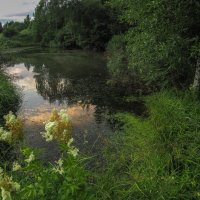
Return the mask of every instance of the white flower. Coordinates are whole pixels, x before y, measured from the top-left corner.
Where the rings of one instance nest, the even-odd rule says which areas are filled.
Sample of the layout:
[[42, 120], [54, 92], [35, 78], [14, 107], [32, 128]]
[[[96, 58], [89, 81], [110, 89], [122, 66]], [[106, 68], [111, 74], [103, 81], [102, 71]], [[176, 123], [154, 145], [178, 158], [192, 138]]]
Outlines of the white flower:
[[63, 163], [63, 160], [60, 158], [56, 163], [60, 166], [58, 167], [62, 167]]
[[12, 112], [8, 112], [10, 113], [4, 117], [6, 121], [7, 124], [13, 123], [16, 119], [16, 117]]
[[5, 189], [1, 187], [1, 192], [2, 200], [12, 200], [10, 192], [5, 190]]
[[25, 159], [25, 163], [26, 162], [29, 164], [33, 161], [35, 160], [35, 156], [32, 151], [31, 154], [30, 154], [28, 159]]
[[14, 162], [13, 165], [12, 171], [18, 171], [22, 169], [21, 165], [17, 162]]
[[41, 136], [45, 138], [47, 142], [49, 142], [53, 140], [53, 133], [54, 129], [57, 125], [57, 122], [52, 122], [48, 121], [50, 122], [46, 122], [45, 127], [45, 131], [47, 132], [42, 132], [41, 134], [43, 135]]
[[45, 138], [47, 142], [49, 142], [53, 140], [53, 135], [49, 132], [43, 132], [41, 133], [43, 138]]
[[12, 200], [11, 196], [11, 192], [15, 191], [19, 191], [20, 190], [20, 186], [17, 182], [13, 182], [12, 177], [10, 177], [6, 175], [2, 178], [1, 178], [0, 182], [1, 188], [1, 195], [3, 200]]
[[64, 170], [61, 166], [61, 169], [60, 167], [56, 167], [52, 169], [54, 170], [53, 171], [60, 174], [61, 175], [63, 175], [64, 174]]
[[45, 126], [45, 130], [48, 132], [52, 132], [54, 127], [58, 124], [55, 122], [47, 122]]
[[74, 147], [71, 148], [69, 148], [68, 153], [69, 154], [73, 156], [75, 159], [77, 156], [79, 151], [80, 150]]
[[72, 143], [74, 142], [74, 140], [72, 137], [68, 142], [67, 144], [68, 148], [68, 154], [72, 155], [73, 157], [77, 157], [79, 151], [80, 150], [75, 147], [71, 145], [73, 144]]
[[66, 112], [68, 111], [64, 110], [61, 110], [59, 113], [60, 116], [63, 122], [67, 122], [66, 123], [70, 121], [70, 117]]
[[63, 159], [61, 158], [57, 161], [56, 162], [58, 165], [57, 166], [53, 168], [53, 171], [60, 174], [61, 176], [64, 172], [63, 163]]
[[5, 141], [9, 143], [12, 141], [12, 133], [8, 131], [5, 131], [1, 126], [0, 128], [0, 139], [1, 141]]
[[71, 147], [71, 145], [74, 141], [74, 139], [72, 138], [68, 141], [67, 146], [70, 147]]

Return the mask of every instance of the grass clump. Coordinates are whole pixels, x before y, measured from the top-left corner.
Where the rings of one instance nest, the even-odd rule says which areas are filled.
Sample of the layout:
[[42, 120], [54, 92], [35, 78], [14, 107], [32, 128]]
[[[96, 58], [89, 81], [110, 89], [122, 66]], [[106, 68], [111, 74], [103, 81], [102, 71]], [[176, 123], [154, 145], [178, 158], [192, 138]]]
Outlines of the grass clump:
[[16, 88], [9, 79], [9, 78], [6, 74], [1, 71], [0, 72], [0, 121], [2, 121], [4, 115], [5, 115], [10, 111], [17, 111], [17, 109], [20, 103], [20, 95]]
[[177, 93], [165, 91], [146, 98], [146, 103], [149, 110], [149, 118], [141, 119], [127, 113], [119, 114], [115, 117], [124, 124], [121, 129], [116, 134], [111, 145], [106, 150], [104, 156], [104, 168], [99, 170], [96, 176], [97, 199], [117, 199], [121, 200], [134, 199], [150, 199], [154, 200], [159, 199], [200, 199], [200, 186], [199, 181], [200, 163], [199, 150], [200, 139], [199, 135], [200, 131], [200, 105], [198, 100], [194, 95], [189, 92], [183, 93]]

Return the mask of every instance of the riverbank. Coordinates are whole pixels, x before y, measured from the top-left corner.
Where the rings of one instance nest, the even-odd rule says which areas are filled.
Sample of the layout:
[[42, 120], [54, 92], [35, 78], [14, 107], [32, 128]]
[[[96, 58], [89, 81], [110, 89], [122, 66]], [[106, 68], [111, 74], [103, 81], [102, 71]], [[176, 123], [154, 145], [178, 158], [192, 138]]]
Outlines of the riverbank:
[[[95, 73], [93, 73], [94, 65], [91, 61], [91, 53], [87, 57], [85, 53], [74, 54], [71, 50], [68, 54], [57, 53], [49, 58], [47, 53], [36, 54], [32, 57], [25, 56], [19, 57], [16, 63], [24, 63], [15, 67], [16, 71], [21, 72], [16, 76], [22, 79], [28, 77], [29, 84], [22, 88], [28, 93], [31, 92], [31, 97], [38, 96], [37, 89], [40, 89], [40, 96], [53, 99], [60, 99], [60, 93], [65, 94], [66, 87], [59, 90], [60, 84], [64, 79], [71, 80], [71, 89], [67, 88], [68, 96], [61, 96], [63, 98], [67, 98], [71, 100], [73, 106], [68, 109], [68, 113], [73, 119], [72, 123], [75, 129], [77, 129], [77, 124], [84, 123], [84, 128], [87, 121], [92, 119], [84, 117], [94, 113], [95, 117], [101, 116], [101, 120], [104, 119], [102, 114], [107, 106], [112, 104], [112, 108], [117, 106], [120, 113], [116, 114], [116, 110], [109, 115], [110, 122], [116, 125], [115, 132], [106, 137], [99, 135], [96, 139], [102, 141], [103, 146], [96, 151], [91, 153], [92, 158], [88, 159], [83, 154], [83, 148], [87, 148], [90, 153], [90, 147], [94, 148], [94, 141], [95, 133], [102, 133], [106, 126], [100, 126], [99, 122], [97, 124], [98, 129], [95, 129], [94, 122], [92, 122], [91, 131], [86, 131], [79, 128], [74, 136], [77, 143], [82, 144], [77, 160], [69, 166], [67, 155], [65, 158], [67, 163], [65, 170], [69, 167], [74, 168], [78, 171], [72, 177], [78, 180], [84, 176], [84, 190], [82, 184], [76, 182], [74, 186], [78, 188], [75, 195], [79, 196], [83, 193], [92, 199], [99, 200], [117, 199], [115, 200], [138, 199], [198, 199], [200, 188], [198, 181], [199, 161], [198, 157], [199, 145], [200, 142], [198, 134], [200, 130], [198, 123], [200, 119], [200, 104], [197, 96], [190, 91], [170, 91], [162, 90], [158, 93], [154, 93], [150, 95], [135, 97], [125, 97], [123, 93], [120, 93], [120, 99], [112, 97], [112, 101], [108, 98], [103, 99], [102, 93], [106, 91], [104, 85], [96, 83], [92, 77], [100, 77], [95, 74], [103, 74], [101, 62], [95, 68]], [[2, 72], [0, 75], [0, 100], [1, 115], [7, 114], [10, 110], [15, 111], [19, 102], [19, 95], [15, 87], [8, 76]], [[17, 195], [13, 194], [13, 199], [21, 199], [23, 195], [23, 190], [31, 194], [27, 198], [29, 199], [35, 195], [38, 198], [46, 196], [50, 196], [50, 192], [46, 186], [41, 186], [43, 183], [36, 181], [39, 187], [44, 187], [44, 194], [37, 195], [40, 189], [29, 188], [31, 181], [25, 181], [24, 177], [29, 177], [30, 170], [28, 167], [26, 176], [22, 177], [16, 172], [6, 171], [12, 176], [21, 184], [22, 189]], [[45, 114], [45, 118], [38, 118], [44, 110], [35, 109], [35, 116], [26, 118], [28, 123], [32, 123], [37, 122], [41, 129], [34, 129], [34, 126], [28, 126], [26, 135], [31, 133], [31, 142], [36, 141], [35, 147], [39, 148], [38, 143], [41, 139], [40, 132], [44, 131], [44, 127], [43, 122], [48, 120], [51, 109], [49, 108]], [[33, 164], [33, 169], [40, 167], [41, 175], [36, 170], [35, 174], [43, 179], [44, 183], [50, 179], [54, 180], [54, 173], [47, 177], [45, 172], [52, 173], [51, 168], [47, 168], [46, 164], [42, 165], [39, 160]], [[95, 103], [97, 110], [93, 107], [88, 107], [86, 113], [83, 117], [82, 109], [80, 103], [76, 104], [78, 100], [91, 104]], [[50, 146], [46, 154], [46, 158], [50, 159], [53, 149], [51, 145], [42, 140], [44, 147]], [[40, 76], [48, 82], [48, 87], [41, 82], [40, 79], [36, 79], [38, 88], [35, 87], [35, 78]], [[58, 188], [55, 180], [51, 182], [54, 194]], [[31, 101], [30, 98], [26, 109], [33, 109], [32, 104], [36, 98]], [[79, 66], [84, 66], [87, 73], [79, 72]], [[52, 88], [59, 92], [53, 93], [55, 97], [45, 91], [51, 91]], [[54, 76], [56, 81], [54, 85], [49, 84]], [[120, 104], [120, 100], [123, 100], [123, 108], [119, 108]], [[81, 76], [83, 80], [79, 83], [72, 80], [79, 80]], [[142, 108], [138, 105], [138, 101], [145, 105]], [[71, 65], [76, 66], [75, 70], [71, 70]], [[14, 49], [11, 53], [22, 51]], [[51, 160], [51, 166], [57, 158]], [[67, 68], [66, 62], [67, 60], [70, 64]], [[101, 111], [99, 116], [95, 110]], [[81, 119], [77, 117], [81, 111]], [[88, 72], [93, 76], [87, 77]], [[20, 159], [16, 162], [24, 163]], [[38, 155], [40, 159], [43, 152]], [[114, 105], [114, 100], [119, 102]], [[26, 93], [23, 95], [26, 100]], [[33, 76], [35, 72], [38, 76]], [[112, 96], [110, 91], [108, 96]], [[89, 112], [88, 108], [93, 109]], [[93, 83], [94, 88], [90, 86]], [[103, 89], [103, 92], [97, 93]], [[81, 137], [83, 132], [84, 138]], [[61, 55], [67, 56], [66, 58]]]
[[[56, 199], [61, 199], [66, 196], [72, 199], [95, 200], [120, 200], [173, 199], [199, 199], [200, 194], [199, 173], [200, 169], [199, 148], [200, 141], [199, 136], [200, 128], [199, 124], [200, 116], [200, 104], [197, 96], [189, 91], [182, 92], [172, 91], [164, 91], [146, 97], [142, 97], [146, 104], [148, 111], [148, 116], [143, 117], [139, 117], [129, 113], [119, 113], [114, 116], [117, 125], [116, 130], [116, 134], [111, 136], [107, 142], [107, 146], [99, 153], [101, 158], [94, 156], [91, 158], [86, 158], [73, 147], [70, 152], [72, 156], [69, 156], [69, 147], [61, 146], [63, 156], [54, 164], [47, 165], [39, 162], [33, 154], [32, 149], [26, 149], [23, 151], [29, 158], [24, 161], [18, 160], [22, 165], [18, 165], [17, 171], [8, 171], [8, 173], [14, 177], [13, 181], [17, 181], [21, 186], [21, 190], [16, 193], [12, 193], [14, 199], [33, 199], [38, 198], [45, 199], [51, 199], [52, 194]], [[89, 161], [94, 160], [94, 167], [87, 171], [85, 165]], [[55, 128], [47, 127], [47, 131], [51, 128], [53, 132], [58, 133]], [[51, 191], [47, 188], [50, 183]], [[35, 184], [31, 184], [34, 177]], [[35, 173], [31, 177], [31, 171]], [[23, 177], [19, 174], [25, 173]], [[30, 162], [27, 167], [27, 162]]]
[[14, 84], [13, 85], [9, 77], [1, 70], [0, 71], [0, 123], [2, 120], [3, 116], [7, 114], [10, 111], [16, 112], [18, 107], [20, 103], [20, 96], [19, 92]]
[[164, 91], [145, 98], [146, 103], [150, 117], [144, 118], [139, 118], [129, 113], [116, 114], [116, 119], [123, 125], [112, 138], [109, 145], [106, 150], [104, 156], [103, 161], [95, 174], [97, 182], [96, 188], [97, 194], [97, 199], [113, 199], [117, 200], [134, 199], [198, 199], [200, 194], [199, 174], [200, 169], [199, 164], [199, 146], [200, 142], [199, 135], [200, 128], [199, 124], [200, 116], [200, 104], [198, 98], [190, 92], [178, 92]]

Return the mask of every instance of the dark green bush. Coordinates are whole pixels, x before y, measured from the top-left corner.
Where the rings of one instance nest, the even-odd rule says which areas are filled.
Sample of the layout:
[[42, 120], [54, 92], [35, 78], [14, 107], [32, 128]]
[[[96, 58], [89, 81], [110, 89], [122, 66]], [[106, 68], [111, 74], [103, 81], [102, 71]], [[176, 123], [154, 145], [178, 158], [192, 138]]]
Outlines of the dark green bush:
[[8, 113], [10, 111], [17, 111], [17, 109], [20, 103], [20, 96], [18, 92], [16, 87], [13, 85], [9, 79], [10, 78], [1, 71], [0, 72], [0, 121], [2, 121], [2, 117]]

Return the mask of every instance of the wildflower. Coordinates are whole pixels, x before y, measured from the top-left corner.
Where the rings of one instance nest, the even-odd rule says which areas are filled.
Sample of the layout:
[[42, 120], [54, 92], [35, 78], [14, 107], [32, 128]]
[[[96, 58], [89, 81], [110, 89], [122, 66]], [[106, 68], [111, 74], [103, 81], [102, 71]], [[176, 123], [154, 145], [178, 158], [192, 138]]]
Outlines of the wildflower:
[[74, 141], [74, 139], [72, 138], [68, 141], [67, 146], [70, 147], [71, 147], [71, 145]]
[[69, 116], [66, 112], [65, 110], [61, 110], [59, 114], [63, 122], [67, 122], [66, 123], [70, 121], [70, 117]]
[[15, 122], [16, 118], [16, 117], [12, 112], [8, 112], [10, 113], [4, 117], [6, 121], [7, 124], [11, 124], [11, 123]]
[[67, 144], [68, 148], [68, 154], [72, 155], [73, 157], [77, 157], [79, 151], [80, 150], [75, 147], [71, 145], [73, 144], [72, 143], [74, 142], [74, 140], [72, 137], [68, 142]]
[[54, 130], [57, 125], [57, 123], [55, 122], [46, 122], [45, 127], [45, 131], [47, 132], [43, 132], [41, 133], [44, 138], [45, 138], [47, 142], [49, 142], [53, 140], [53, 134]]
[[12, 171], [18, 171], [22, 169], [21, 165], [17, 162], [14, 162], [13, 165]]
[[74, 146], [72, 149], [71, 147], [68, 151], [68, 154], [72, 155], [75, 159], [76, 158], [78, 154], [79, 150], [80, 149], [75, 148]]
[[30, 154], [28, 159], [25, 159], [25, 163], [26, 162], [29, 164], [33, 161], [35, 160], [35, 156], [32, 151], [31, 154]]
[[8, 131], [5, 131], [1, 126], [0, 128], [0, 140], [3, 141], [10, 143], [11, 143], [12, 139], [12, 133]]
[[60, 174], [61, 175], [65, 174], [64, 173], [64, 169], [62, 168], [56, 167], [52, 169], [54, 170], [53, 171]]
[[1, 192], [2, 200], [12, 200], [10, 192], [5, 190], [4, 188], [1, 188]]
[[57, 161], [56, 160], [57, 166], [53, 168], [53, 171], [60, 174], [60, 175], [64, 174], [63, 161], [61, 158]]
[[15, 191], [19, 191], [20, 190], [20, 186], [16, 181], [15, 183], [12, 179], [12, 177], [10, 177], [4, 174], [2, 178], [1, 176], [0, 186], [1, 190], [1, 195], [3, 200], [9, 200], [13, 199], [11, 197], [11, 192]]
[[60, 158], [56, 163], [57, 163], [61, 168], [63, 164], [63, 160]]
[[46, 141], [49, 142], [53, 140], [53, 135], [49, 132], [43, 132], [41, 133], [43, 138], [45, 138]]
[[56, 122], [48, 122], [47, 124], [46, 122], [45, 128], [46, 132], [52, 132], [55, 126], [56, 126]]

